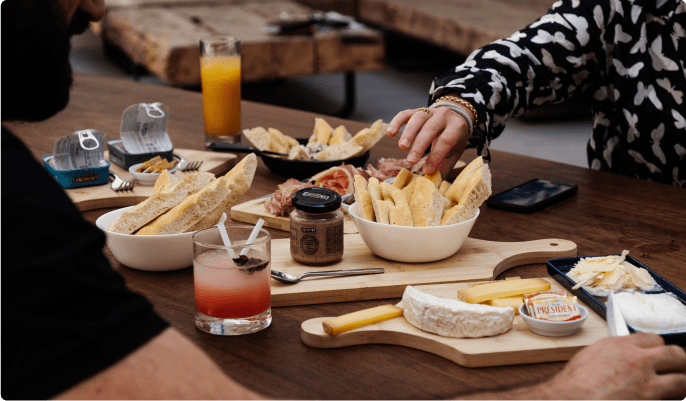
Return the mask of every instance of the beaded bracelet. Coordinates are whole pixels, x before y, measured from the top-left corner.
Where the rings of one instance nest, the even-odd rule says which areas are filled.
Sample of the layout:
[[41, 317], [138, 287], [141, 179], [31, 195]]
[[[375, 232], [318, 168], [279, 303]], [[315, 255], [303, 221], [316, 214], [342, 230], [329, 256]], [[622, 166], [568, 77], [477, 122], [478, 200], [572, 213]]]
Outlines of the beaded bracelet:
[[454, 96], [446, 95], [439, 98], [436, 102], [443, 102], [447, 100], [463, 105], [469, 109], [474, 115], [474, 120], [473, 124], [474, 126], [478, 125], [478, 114], [474, 106], [469, 102], [461, 98]]
[[467, 122], [469, 135], [471, 136], [473, 131], [473, 125], [472, 120], [466, 111], [453, 103], [445, 102], [437, 102], [428, 107], [431, 108], [442, 107], [446, 107], [456, 112], [462, 116], [465, 120]]

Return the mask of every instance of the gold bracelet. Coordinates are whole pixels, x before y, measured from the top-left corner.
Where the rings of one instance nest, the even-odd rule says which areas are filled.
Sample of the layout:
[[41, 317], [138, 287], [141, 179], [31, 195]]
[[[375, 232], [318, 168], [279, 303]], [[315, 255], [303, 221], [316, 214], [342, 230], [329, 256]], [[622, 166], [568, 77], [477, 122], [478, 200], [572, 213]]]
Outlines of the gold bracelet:
[[478, 114], [475, 108], [472, 104], [465, 100], [457, 97], [455, 96], [447, 95], [441, 97], [434, 102], [435, 103], [440, 102], [446, 100], [454, 102], [463, 105], [469, 109], [473, 114], [475, 120], [473, 126], [474, 124], [475, 128], [478, 123]]

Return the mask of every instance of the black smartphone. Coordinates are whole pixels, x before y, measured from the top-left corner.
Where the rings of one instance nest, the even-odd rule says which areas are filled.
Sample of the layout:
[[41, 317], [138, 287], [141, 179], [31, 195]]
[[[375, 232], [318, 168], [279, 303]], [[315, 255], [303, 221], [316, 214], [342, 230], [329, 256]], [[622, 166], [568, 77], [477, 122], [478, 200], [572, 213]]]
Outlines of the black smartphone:
[[575, 185], [552, 182], [538, 179], [534, 179], [492, 196], [485, 202], [490, 207], [522, 213], [532, 213], [574, 195], [579, 188]]

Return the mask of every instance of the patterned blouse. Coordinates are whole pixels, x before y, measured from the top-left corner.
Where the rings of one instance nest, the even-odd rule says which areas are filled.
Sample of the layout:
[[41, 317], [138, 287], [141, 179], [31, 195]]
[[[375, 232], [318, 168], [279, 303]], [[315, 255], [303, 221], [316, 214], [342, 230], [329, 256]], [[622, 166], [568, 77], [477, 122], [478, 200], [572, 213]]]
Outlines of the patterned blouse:
[[558, 0], [548, 13], [524, 29], [503, 40], [498, 40], [472, 53], [464, 64], [434, 80], [430, 92], [432, 102], [443, 94], [456, 93], [476, 106], [480, 122], [470, 138], [470, 144], [488, 159], [488, 143], [502, 132], [508, 118], [521, 115], [530, 108], [547, 103], [559, 103], [582, 92], [592, 97], [593, 132], [586, 149], [590, 168], [686, 187], [686, 105], [684, 97], [686, 90], [686, 4], [683, 0]]

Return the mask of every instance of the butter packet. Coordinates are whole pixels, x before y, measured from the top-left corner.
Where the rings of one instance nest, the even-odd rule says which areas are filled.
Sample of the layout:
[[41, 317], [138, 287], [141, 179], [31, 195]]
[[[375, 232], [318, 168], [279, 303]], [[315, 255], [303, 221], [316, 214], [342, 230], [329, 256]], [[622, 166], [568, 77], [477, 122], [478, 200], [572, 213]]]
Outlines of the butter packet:
[[531, 316], [537, 319], [560, 322], [576, 320], [581, 318], [576, 296], [566, 296], [562, 297], [554, 296], [553, 297], [534, 299], [530, 300], [532, 312]]

